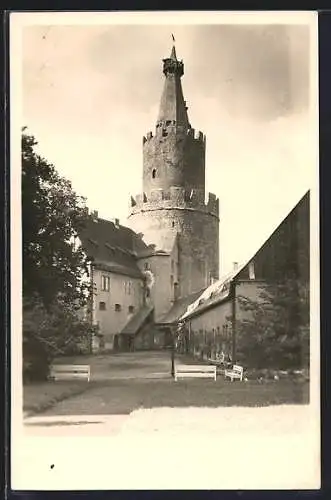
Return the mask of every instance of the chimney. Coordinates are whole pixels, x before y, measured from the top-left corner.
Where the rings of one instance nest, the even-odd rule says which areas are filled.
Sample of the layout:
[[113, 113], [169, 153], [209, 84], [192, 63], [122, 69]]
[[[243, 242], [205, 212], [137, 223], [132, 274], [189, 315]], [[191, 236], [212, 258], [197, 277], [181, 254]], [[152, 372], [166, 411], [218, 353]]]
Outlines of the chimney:
[[113, 223], [116, 229], [117, 228], [118, 230], [119, 226], [119, 219], [117, 218], [113, 218], [115, 219], [111, 219], [111, 220]]
[[249, 264], [249, 278], [250, 280], [254, 280], [255, 278], [255, 270], [254, 261], [251, 261]]
[[93, 220], [93, 221], [97, 222], [98, 218], [98, 211], [95, 210], [91, 212], [91, 216]]
[[238, 268], [238, 262], [233, 262], [233, 269], [235, 272]]

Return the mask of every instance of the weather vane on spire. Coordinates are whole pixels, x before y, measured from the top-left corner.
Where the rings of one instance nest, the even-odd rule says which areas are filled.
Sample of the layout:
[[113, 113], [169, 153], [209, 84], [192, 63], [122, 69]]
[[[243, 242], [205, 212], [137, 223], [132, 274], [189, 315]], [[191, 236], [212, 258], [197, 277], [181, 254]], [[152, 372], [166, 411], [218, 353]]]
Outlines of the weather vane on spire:
[[175, 43], [175, 38], [173, 34], [171, 34], [173, 42]]

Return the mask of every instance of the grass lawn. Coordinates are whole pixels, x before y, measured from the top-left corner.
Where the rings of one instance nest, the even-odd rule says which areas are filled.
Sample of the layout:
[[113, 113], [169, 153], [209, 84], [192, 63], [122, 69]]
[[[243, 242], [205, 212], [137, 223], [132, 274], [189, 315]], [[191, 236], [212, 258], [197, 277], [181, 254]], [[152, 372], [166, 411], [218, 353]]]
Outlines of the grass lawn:
[[57, 403], [67, 398], [81, 394], [88, 389], [92, 389], [96, 385], [83, 381], [61, 381], [55, 382], [50, 381], [46, 382], [23, 385], [23, 411], [28, 413], [38, 412], [43, 411]]
[[247, 382], [230, 382], [220, 379], [215, 382], [211, 380], [199, 380], [194, 379], [175, 382], [171, 380], [114, 380], [100, 385], [95, 383], [93, 388], [83, 394], [71, 397], [57, 404], [44, 413], [49, 415], [84, 414], [127, 414], [139, 408], [172, 407], [212, 407], [237, 406], [255, 407], [285, 404], [309, 404], [309, 383], [302, 383], [287, 380], [273, 381], [261, 383], [251, 381]]

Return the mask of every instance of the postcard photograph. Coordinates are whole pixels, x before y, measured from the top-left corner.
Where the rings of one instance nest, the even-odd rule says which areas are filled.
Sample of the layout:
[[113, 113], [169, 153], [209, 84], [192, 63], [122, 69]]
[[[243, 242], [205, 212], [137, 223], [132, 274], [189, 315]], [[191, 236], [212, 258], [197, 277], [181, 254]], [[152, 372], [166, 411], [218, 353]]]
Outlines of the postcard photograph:
[[313, 12], [208, 12], [56, 13], [12, 13], [10, 17], [11, 217], [11, 488], [18, 490], [212, 489], [318, 489], [320, 485], [319, 275], [318, 74], [317, 14]]

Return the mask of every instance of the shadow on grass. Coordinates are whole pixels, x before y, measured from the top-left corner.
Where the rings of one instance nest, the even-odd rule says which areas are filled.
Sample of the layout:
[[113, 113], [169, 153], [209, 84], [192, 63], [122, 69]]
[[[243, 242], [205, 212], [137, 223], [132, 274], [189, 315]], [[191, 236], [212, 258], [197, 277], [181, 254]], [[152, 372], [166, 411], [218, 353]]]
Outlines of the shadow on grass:
[[299, 404], [309, 404], [309, 384], [289, 381], [280, 381], [260, 383], [256, 382], [227, 382], [221, 379], [216, 381], [196, 380], [190, 380], [174, 382], [173, 380], [114, 380], [101, 385], [95, 384], [93, 389], [83, 394], [73, 396], [50, 409], [46, 414], [51, 415], [70, 415], [105, 414], [109, 415], [128, 414], [137, 409], [148, 409], [162, 407], [182, 408], [187, 407], [211, 407], [209, 408], [236, 406], [245, 407], [260, 407], [274, 405]]
[[49, 381], [45, 382], [29, 384], [23, 386], [23, 412], [27, 415], [45, 412], [45, 411], [66, 399], [84, 394], [86, 391], [95, 389], [96, 387], [100, 388], [101, 384], [99, 383], [79, 381], [81, 382], [69, 382], [65, 381], [61, 382]]

